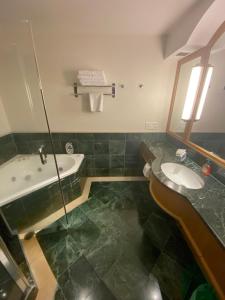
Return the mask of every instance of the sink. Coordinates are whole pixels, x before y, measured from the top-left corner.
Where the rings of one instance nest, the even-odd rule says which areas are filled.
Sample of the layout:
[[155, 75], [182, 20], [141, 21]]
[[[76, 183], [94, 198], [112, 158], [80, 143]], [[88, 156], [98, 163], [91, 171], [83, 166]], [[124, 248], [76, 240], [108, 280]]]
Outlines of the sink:
[[202, 178], [197, 174], [189, 168], [183, 165], [175, 163], [164, 163], [161, 165], [161, 169], [168, 179], [177, 184], [185, 187], [189, 189], [200, 189], [204, 186], [204, 182]]

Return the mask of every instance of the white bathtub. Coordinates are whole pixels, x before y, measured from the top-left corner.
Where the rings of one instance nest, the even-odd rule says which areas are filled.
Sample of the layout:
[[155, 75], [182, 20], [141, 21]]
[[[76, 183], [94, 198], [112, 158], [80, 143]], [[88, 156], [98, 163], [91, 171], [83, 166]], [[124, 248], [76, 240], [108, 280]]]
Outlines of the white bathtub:
[[[58, 180], [54, 159], [53, 155], [48, 155], [47, 160], [47, 164], [43, 165], [41, 163], [39, 155], [17, 155], [12, 159], [8, 161], [0, 166], [0, 207], [17, 199], [33, 192]], [[63, 178], [78, 171], [79, 168], [84, 158], [84, 154], [75, 154], [71, 155], [63, 154], [57, 154], [57, 160], [59, 168], [60, 174], [60, 178]]]

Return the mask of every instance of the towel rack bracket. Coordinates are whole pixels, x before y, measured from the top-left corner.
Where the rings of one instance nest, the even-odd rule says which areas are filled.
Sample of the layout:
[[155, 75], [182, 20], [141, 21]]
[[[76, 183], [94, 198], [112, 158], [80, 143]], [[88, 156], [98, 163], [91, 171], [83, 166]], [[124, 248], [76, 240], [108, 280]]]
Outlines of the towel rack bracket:
[[[89, 88], [87, 87], [91, 88], [95, 87], [102, 88], [111, 88], [112, 90], [112, 92], [110, 93], [103, 93], [103, 95], [112, 96], [114, 99], [116, 95], [116, 87], [115, 83], [110, 84], [112, 85], [100, 85], [102, 86], [96, 85], [86, 85], [81, 87], [85, 88], [83, 87]], [[80, 93], [78, 92], [78, 88], [79, 86], [77, 82], [75, 82], [74, 85], [74, 96], [77, 97], [81, 95], [87, 94], [85, 93]]]

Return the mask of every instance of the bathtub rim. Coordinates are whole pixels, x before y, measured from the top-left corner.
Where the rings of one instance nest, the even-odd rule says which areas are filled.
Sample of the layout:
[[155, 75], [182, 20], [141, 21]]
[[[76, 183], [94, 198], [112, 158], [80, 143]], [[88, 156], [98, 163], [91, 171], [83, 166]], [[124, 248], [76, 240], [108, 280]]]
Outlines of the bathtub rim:
[[[0, 199], [0, 208], [17, 200], [28, 195], [41, 189], [59, 180], [56, 171], [56, 175], [52, 177], [38, 183], [30, 187], [26, 188], [21, 191], [14, 194], [10, 196], [7, 196], [2, 199]], [[59, 156], [70, 156], [68, 157], [78, 156], [79, 160], [79, 166], [75, 169], [76, 164], [72, 167], [66, 171], [60, 174], [60, 180], [61, 180], [73, 174], [75, 174], [79, 171], [80, 167], [84, 160], [85, 155], [83, 154], [56, 154], [56, 158]], [[18, 154], [0, 166], [0, 169], [5, 166], [11, 163], [21, 157], [25, 157], [39, 156], [35, 154]], [[53, 156], [53, 154], [48, 154], [48, 156]]]

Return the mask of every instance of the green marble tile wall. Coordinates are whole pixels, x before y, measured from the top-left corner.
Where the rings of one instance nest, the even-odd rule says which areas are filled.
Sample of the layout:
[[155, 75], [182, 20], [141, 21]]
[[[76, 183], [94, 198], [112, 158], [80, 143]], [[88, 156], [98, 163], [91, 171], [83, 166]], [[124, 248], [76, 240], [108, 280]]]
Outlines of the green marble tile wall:
[[[165, 133], [52, 133], [55, 151], [58, 154], [65, 153], [65, 144], [68, 142], [72, 142], [74, 147], [75, 153], [84, 153], [87, 165], [87, 176], [137, 176], [142, 175], [142, 171], [144, 162], [143, 161], [139, 154], [139, 146], [141, 141], [148, 140], [153, 140], [152, 141], [165, 139]], [[18, 149], [18, 153], [35, 153], [41, 144], [45, 144], [47, 148], [47, 152], [51, 154], [52, 150], [49, 141], [48, 134], [40, 133], [17, 133], [13, 135]]]
[[[54, 149], [57, 154], [65, 153], [65, 144], [71, 141], [74, 147], [75, 153], [81, 153], [85, 154], [86, 165], [87, 169], [87, 176], [137, 176], [142, 175], [142, 171], [144, 162], [139, 154], [139, 146], [141, 141], [148, 140], [152, 141], [165, 139], [165, 133], [53, 133], [52, 136], [53, 137]], [[17, 154], [35, 154], [40, 145], [45, 144], [47, 153], [52, 153], [52, 149], [48, 133], [14, 133], [4, 140], [9, 140], [9, 138], [14, 141], [9, 152], [13, 154], [10, 158]], [[4, 153], [7, 151], [2, 148], [2, 152]], [[7, 154], [4, 155], [8, 158]]]
[[17, 154], [17, 149], [16, 144], [14, 138], [15, 137], [11, 134], [10, 134], [0, 137], [0, 165], [13, 157]]
[[[57, 154], [65, 153], [65, 145], [68, 141], [72, 142], [76, 153], [84, 153], [87, 165], [87, 176], [123, 176], [142, 175], [143, 161], [139, 156], [138, 149], [141, 141], [160, 141], [165, 139], [179, 147], [184, 147], [183, 144], [163, 133], [54, 133], [52, 134], [54, 145], [54, 149]], [[24, 154], [37, 153], [37, 149], [41, 144], [45, 144], [48, 153], [52, 153], [52, 150], [48, 133], [13, 133], [0, 138], [0, 165], [17, 154]], [[217, 177], [217, 179], [225, 183], [225, 170], [213, 163], [213, 175]], [[188, 149], [188, 154], [194, 161], [200, 165], [204, 163], [206, 159], [201, 155], [192, 149]], [[210, 136], [210, 140], [212, 140], [212, 136]], [[218, 140], [214, 138], [213, 141]]]

